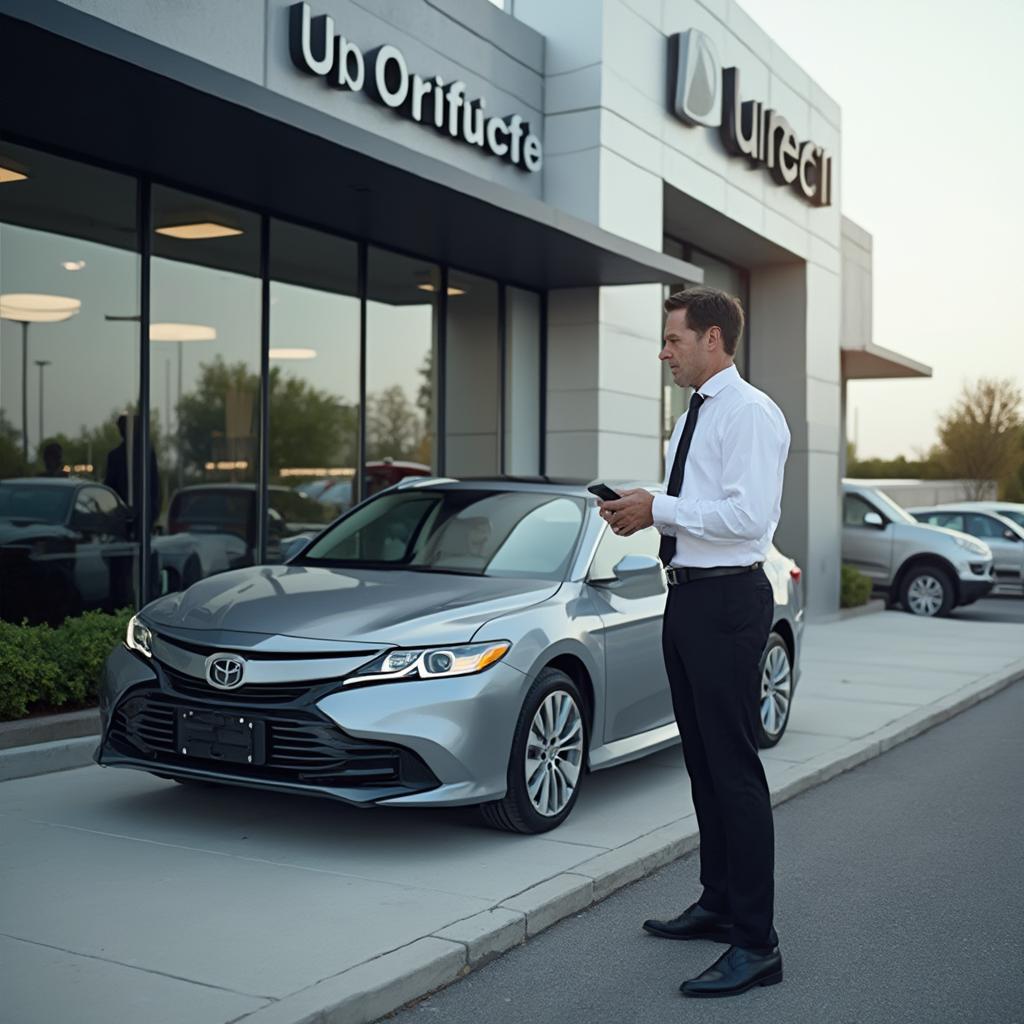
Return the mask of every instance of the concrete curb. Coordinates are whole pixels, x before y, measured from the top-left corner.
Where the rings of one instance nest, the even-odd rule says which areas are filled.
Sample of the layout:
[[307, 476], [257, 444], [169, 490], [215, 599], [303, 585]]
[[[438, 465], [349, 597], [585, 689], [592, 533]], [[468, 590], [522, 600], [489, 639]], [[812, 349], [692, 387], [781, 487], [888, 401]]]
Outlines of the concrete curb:
[[0, 750], [0, 782], [82, 767], [92, 763], [92, 756], [99, 740], [98, 734], [33, 744]]
[[[581, 911], [698, 847], [696, 819], [690, 814], [614, 850], [603, 853], [502, 902], [499, 906], [471, 917], [279, 1001], [241, 1019], [247, 1024], [368, 1024], [447, 985], [560, 920]], [[772, 794], [773, 806], [784, 802], [911, 739], [1024, 678], [1024, 659], [1018, 659], [1003, 669], [979, 679], [931, 705], [912, 712], [869, 735], [848, 743], [842, 748], [794, 767], [801, 777], [783, 782]]]
[[840, 609], [838, 617], [838, 621], [845, 621], [849, 619], [885, 611], [886, 609], [886, 601], [882, 598], [875, 598], [870, 600], [863, 605], [845, 609]]
[[100, 730], [99, 709], [94, 707], [75, 711], [41, 715], [0, 723], [0, 750], [40, 743], [98, 734]]

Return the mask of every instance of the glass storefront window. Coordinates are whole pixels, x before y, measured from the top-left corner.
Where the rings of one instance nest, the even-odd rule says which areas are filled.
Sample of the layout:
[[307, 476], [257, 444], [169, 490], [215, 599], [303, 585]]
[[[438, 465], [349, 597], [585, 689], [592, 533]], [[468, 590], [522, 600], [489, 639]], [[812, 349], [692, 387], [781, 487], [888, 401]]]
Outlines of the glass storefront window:
[[470, 274], [451, 270], [448, 279], [446, 346], [445, 473], [454, 476], [489, 476], [500, 472], [499, 417], [501, 409], [499, 367], [499, 307], [497, 282]]
[[213, 573], [255, 562], [257, 546], [257, 472], [260, 402], [261, 283], [259, 274], [260, 218], [256, 214], [156, 185], [152, 191], [152, 214], [150, 398], [161, 484], [161, 510], [152, 544], [159, 557], [163, 589], [178, 589]]
[[371, 495], [410, 475], [431, 475], [435, 467], [437, 371], [436, 350], [436, 307], [441, 275], [438, 265], [371, 247], [368, 252], [366, 320], [366, 392], [365, 397], [366, 463], [364, 467], [364, 496]]
[[110, 612], [139, 603], [139, 543], [137, 525], [142, 520], [141, 453], [137, 446], [139, 362], [139, 261], [136, 226], [137, 185], [134, 179], [0, 141], [0, 165], [17, 168], [23, 177], [0, 182], [0, 618], [59, 624], [64, 618], [94, 609]]
[[353, 242], [277, 220], [270, 223], [270, 303], [269, 454], [270, 482], [267, 533], [269, 562], [288, 555], [287, 538], [311, 535], [352, 506], [356, 498], [356, 474], [358, 465], [360, 304], [358, 296], [358, 246]]

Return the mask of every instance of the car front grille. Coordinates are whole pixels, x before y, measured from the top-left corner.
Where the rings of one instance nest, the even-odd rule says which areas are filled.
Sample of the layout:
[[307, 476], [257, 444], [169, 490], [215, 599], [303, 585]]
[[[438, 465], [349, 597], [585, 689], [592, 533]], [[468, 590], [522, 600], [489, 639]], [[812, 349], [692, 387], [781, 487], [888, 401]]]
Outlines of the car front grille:
[[161, 665], [168, 689], [173, 693], [192, 699], [249, 707], [312, 704], [342, 687], [341, 679], [330, 680], [260, 683], [244, 684], [236, 689], [228, 691], [219, 690], [200, 679], [185, 675]]
[[[347, 735], [335, 724], [317, 711], [297, 710], [258, 714], [266, 731], [263, 764], [229, 764], [230, 774], [261, 779], [344, 787], [403, 786], [417, 791], [441, 784], [418, 756], [403, 748], [363, 741]], [[189, 711], [190, 707], [154, 689], [129, 694], [114, 712], [107, 738], [110, 745], [123, 756], [147, 759], [158, 765], [224, 770], [225, 765], [218, 760], [182, 755], [177, 740], [177, 720]], [[193, 704], [195, 711], [215, 710], [231, 714], [238, 710], [234, 702], [221, 701], [217, 706]]]

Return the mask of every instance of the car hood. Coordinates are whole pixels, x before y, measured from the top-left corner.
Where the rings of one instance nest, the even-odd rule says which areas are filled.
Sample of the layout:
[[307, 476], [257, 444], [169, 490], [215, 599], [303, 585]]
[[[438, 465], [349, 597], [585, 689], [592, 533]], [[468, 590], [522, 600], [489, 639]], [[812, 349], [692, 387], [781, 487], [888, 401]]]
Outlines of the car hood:
[[[976, 558], [986, 558], [991, 557], [991, 551], [984, 542], [966, 533], [949, 528], [923, 523], [898, 523], [904, 536], [926, 541], [928, 536], [940, 535], [950, 541], [954, 541], [958, 538], [969, 541], [973, 544], [980, 544], [988, 550], [988, 555], [976, 554]], [[975, 553], [961, 549], [964, 557]], [[919, 531], [925, 531], [924, 535]]]
[[556, 581], [493, 578], [392, 570], [386, 571], [279, 565], [243, 568], [220, 574], [196, 583], [185, 592], [167, 595], [149, 604], [141, 615], [156, 628], [242, 632], [300, 637], [332, 641], [352, 641], [412, 646], [468, 642], [481, 625], [493, 618], [537, 604], [553, 596], [561, 585]]

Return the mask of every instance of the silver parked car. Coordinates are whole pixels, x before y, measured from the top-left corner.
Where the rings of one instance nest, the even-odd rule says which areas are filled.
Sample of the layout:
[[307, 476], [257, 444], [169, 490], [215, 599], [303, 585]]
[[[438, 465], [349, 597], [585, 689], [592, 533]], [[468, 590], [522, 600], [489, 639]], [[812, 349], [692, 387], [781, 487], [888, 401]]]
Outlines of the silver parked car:
[[[441, 806], [478, 804], [490, 825], [524, 833], [553, 829], [570, 814], [586, 772], [610, 767], [667, 747], [679, 739], [660, 647], [666, 584], [657, 553], [660, 535], [651, 528], [626, 539], [611, 533], [584, 486], [508, 480], [468, 481], [412, 478], [362, 502], [316, 536], [287, 563], [232, 570], [151, 602], [131, 620], [126, 640], [105, 663], [101, 687], [102, 739], [95, 758], [101, 764], [143, 769], [179, 781], [210, 781], [327, 796], [360, 805]], [[775, 594], [775, 624], [762, 660], [760, 702], [762, 746], [777, 743], [786, 728], [797, 678], [803, 622], [800, 569], [775, 550], [765, 568]]]
[[969, 503], [950, 503], [941, 505], [907, 509], [919, 522], [945, 527], [969, 534], [989, 546], [993, 554], [993, 574], [996, 585], [1005, 585], [1024, 594], [1024, 528], [1012, 519], [988, 509], [982, 510]]
[[994, 584], [992, 551], [986, 544], [966, 534], [947, 528], [920, 523], [880, 489], [859, 484], [856, 480], [843, 480], [842, 560], [870, 577], [874, 588], [913, 614], [931, 616], [948, 614], [953, 607], [972, 603], [989, 592]]

